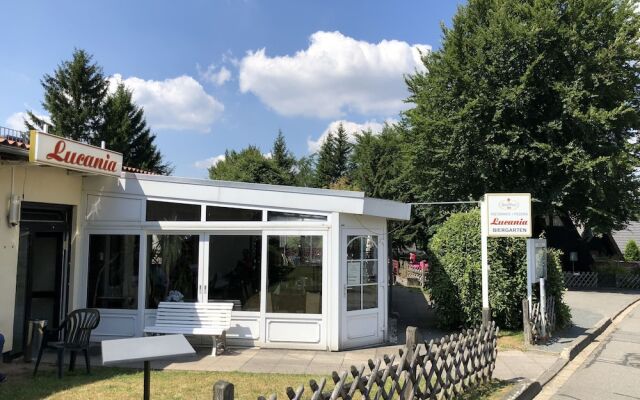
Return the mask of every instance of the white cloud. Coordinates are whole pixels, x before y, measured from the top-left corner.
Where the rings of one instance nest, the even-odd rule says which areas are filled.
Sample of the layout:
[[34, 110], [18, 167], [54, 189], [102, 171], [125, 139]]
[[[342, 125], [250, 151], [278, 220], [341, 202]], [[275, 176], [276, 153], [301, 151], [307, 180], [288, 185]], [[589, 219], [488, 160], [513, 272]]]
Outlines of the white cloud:
[[381, 133], [385, 123], [390, 124], [394, 124], [398, 121], [394, 119], [388, 119], [381, 123], [373, 120], [360, 123], [344, 120], [337, 120], [330, 123], [316, 141], [308, 138], [307, 143], [309, 152], [314, 153], [318, 151], [330, 133], [335, 133], [340, 124], [342, 124], [347, 134], [349, 143], [355, 143], [355, 136], [363, 131], [370, 131], [374, 134], [378, 134]]
[[424, 70], [420, 54], [430, 50], [430, 46], [419, 44], [411, 45], [403, 41], [384, 40], [376, 44], [354, 39], [337, 32], [319, 31], [311, 35], [309, 47], [292, 55], [269, 57], [264, 48], [256, 51], [251, 51], [241, 60], [239, 76], [241, 91], [254, 93], [264, 103], [280, 114], [289, 116], [296, 115], [330, 118], [341, 116], [348, 112], [354, 112], [364, 115], [393, 115], [407, 107], [404, 101], [409, 95], [402, 75]]
[[225, 156], [226, 155], [222, 154], [220, 155], [208, 158], [204, 160], [197, 161], [192, 165], [196, 168], [201, 169], [207, 169], [213, 166], [214, 166], [221, 161], [225, 161]]
[[[29, 120], [27, 112], [17, 112], [9, 116], [5, 121], [5, 123], [8, 128], [23, 131], [27, 130], [24, 123], [24, 119]], [[46, 122], [50, 124], [52, 119], [47, 115], [41, 115], [36, 113], [35, 115], [40, 119], [42, 119]]]
[[134, 101], [143, 108], [148, 122], [154, 129], [185, 130], [193, 130], [203, 132], [209, 132], [213, 122], [217, 120], [224, 110], [224, 105], [212, 96], [206, 93], [202, 85], [193, 78], [185, 75], [161, 81], [145, 80], [135, 77], [123, 79], [120, 74], [116, 74], [110, 78], [112, 91], [117, 83], [123, 82], [128, 89], [132, 90]]
[[225, 83], [231, 79], [231, 71], [224, 66], [223, 66], [218, 69], [216, 65], [212, 64], [205, 69], [203, 69], [197, 64], [197, 69], [201, 79], [208, 82], [212, 83], [217, 86], [221, 86]]

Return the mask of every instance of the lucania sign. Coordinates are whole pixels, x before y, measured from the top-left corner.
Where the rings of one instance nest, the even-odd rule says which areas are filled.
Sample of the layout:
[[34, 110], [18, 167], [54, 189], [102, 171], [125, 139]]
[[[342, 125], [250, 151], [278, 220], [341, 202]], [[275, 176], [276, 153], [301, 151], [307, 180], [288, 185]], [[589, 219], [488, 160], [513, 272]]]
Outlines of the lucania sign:
[[120, 176], [122, 169], [122, 165], [123, 159], [122, 154], [60, 137], [32, 130], [30, 134], [29, 162], [60, 167], [78, 171], [114, 176]]
[[510, 193], [506, 194], [498, 193], [484, 195], [487, 206], [488, 228], [488, 237], [531, 237], [532, 233], [531, 200], [531, 195], [528, 193]]

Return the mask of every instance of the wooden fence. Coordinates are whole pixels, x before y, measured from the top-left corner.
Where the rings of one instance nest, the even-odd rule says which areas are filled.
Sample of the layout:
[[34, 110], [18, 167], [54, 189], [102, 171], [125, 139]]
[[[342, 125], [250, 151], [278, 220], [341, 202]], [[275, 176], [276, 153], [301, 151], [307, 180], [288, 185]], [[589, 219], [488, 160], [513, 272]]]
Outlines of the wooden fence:
[[584, 289], [594, 289], [598, 287], [598, 274], [595, 272], [584, 272], [578, 273], [564, 272], [564, 283], [567, 288]]
[[[546, 339], [552, 335], [555, 330], [556, 319], [555, 300], [554, 296], [547, 296], [546, 301], [545, 313], [543, 315], [539, 302], [533, 302], [531, 309], [531, 313], [529, 313], [528, 302], [527, 298], [523, 300], [523, 316], [525, 327], [524, 332], [525, 342], [534, 344]], [[544, 321], [545, 327], [545, 334], [543, 334], [542, 325]]]
[[572, 289], [595, 289], [599, 287], [612, 287], [624, 289], [640, 289], [640, 274], [628, 272], [623, 273], [617, 272], [608, 273], [602, 272], [585, 272], [575, 273], [565, 272], [564, 277], [565, 287]]
[[[491, 380], [497, 355], [497, 338], [498, 328], [493, 323], [476, 328], [465, 330], [460, 333], [415, 345], [408, 339], [407, 346], [400, 350], [398, 355], [384, 356], [382, 360], [369, 360], [367, 366], [351, 366], [350, 371], [332, 373], [333, 388], [329, 388], [326, 377], [319, 381], [311, 380], [306, 387], [301, 384], [295, 391], [291, 386], [286, 389], [286, 397], [290, 400], [300, 400], [304, 398], [315, 400], [390, 399], [394, 398], [407, 399], [452, 399], [471, 389]], [[227, 382], [219, 381], [214, 386], [214, 400], [234, 400], [234, 386]], [[259, 396], [257, 400], [278, 400], [275, 394], [268, 397]]]
[[396, 279], [397, 282], [409, 287], [409, 279], [419, 282], [420, 287], [424, 287], [426, 283], [426, 277], [427, 271], [419, 267], [415, 267], [407, 261], [403, 260], [393, 260], [394, 266], [397, 265], [398, 269]]

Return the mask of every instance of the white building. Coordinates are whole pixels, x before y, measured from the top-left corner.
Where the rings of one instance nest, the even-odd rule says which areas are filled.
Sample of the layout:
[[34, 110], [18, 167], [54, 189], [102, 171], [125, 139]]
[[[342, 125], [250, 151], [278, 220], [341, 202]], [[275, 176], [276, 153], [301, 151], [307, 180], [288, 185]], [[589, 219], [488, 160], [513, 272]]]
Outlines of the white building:
[[[55, 327], [71, 309], [93, 307], [101, 311], [101, 322], [94, 334], [94, 340], [142, 335], [144, 327], [153, 324], [157, 302], [169, 299], [198, 302], [234, 301], [232, 328], [227, 335], [231, 344], [266, 347], [337, 350], [380, 343], [387, 339], [388, 289], [389, 281], [387, 219], [408, 220], [411, 205], [365, 197], [363, 193], [355, 192], [180, 178], [125, 172], [101, 171], [97, 158], [120, 161], [117, 154], [77, 143], [40, 134], [29, 145], [6, 130], [0, 140], [0, 211], [3, 216], [0, 225], [0, 331], [6, 336], [5, 353], [18, 354], [24, 346], [26, 321], [42, 317]], [[75, 158], [64, 157], [61, 148], [76, 152]]]

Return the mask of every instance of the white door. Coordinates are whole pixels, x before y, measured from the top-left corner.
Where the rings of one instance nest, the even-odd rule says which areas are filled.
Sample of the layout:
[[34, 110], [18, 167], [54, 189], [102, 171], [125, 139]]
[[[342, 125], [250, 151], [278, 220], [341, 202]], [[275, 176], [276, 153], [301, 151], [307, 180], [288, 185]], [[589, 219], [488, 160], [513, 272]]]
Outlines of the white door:
[[343, 302], [342, 312], [344, 316], [342, 334], [342, 348], [350, 348], [382, 343], [384, 339], [386, 304], [385, 299], [386, 277], [384, 266], [384, 245], [381, 237], [365, 231], [346, 231], [342, 239], [342, 261], [340, 270], [343, 277]]

